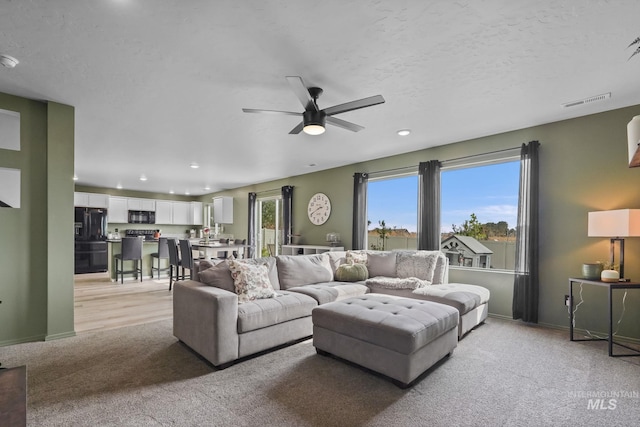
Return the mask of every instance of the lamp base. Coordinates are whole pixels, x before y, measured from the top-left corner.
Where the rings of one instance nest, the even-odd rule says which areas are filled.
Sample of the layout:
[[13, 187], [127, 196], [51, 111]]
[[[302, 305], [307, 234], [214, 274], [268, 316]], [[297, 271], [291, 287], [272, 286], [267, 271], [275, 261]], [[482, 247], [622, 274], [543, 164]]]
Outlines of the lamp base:
[[620, 278], [619, 272], [615, 270], [603, 270], [601, 274], [601, 281], [605, 282], [610, 283], [618, 282]]

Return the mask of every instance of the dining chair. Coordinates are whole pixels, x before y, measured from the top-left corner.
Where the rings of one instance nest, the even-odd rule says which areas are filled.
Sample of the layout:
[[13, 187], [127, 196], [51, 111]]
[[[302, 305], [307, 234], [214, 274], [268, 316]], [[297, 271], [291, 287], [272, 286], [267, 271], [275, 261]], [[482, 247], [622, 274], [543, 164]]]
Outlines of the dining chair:
[[[151, 279], [153, 276], [154, 269], [157, 270], [157, 277], [160, 278], [160, 271], [168, 271], [171, 267], [161, 268], [161, 260], [165, 259], [169, 261], [169, 252], [168, 247], [167, 238], [160, 237], [158, 243], [158, 251], [151, 254]], [[155, 260], [157, 260], [157, 267], [155, 267]]]
[[[121, 253], [114, 255], [115, 263], [116, 281], [119, 273], [121, 284], [123, 284], [123, 278], [125, 274], [135, 273], [135, 278], [138, 279], [138, 274], [142, 283], [142, 252], [143, 236], [138, 237], [123, 237], [121, 240]], [[132, 270], [124, 270], [124, 261], [133, 261], [134, 265]]]
[[[233, 254], [234, 258], [244, 258], [245, 254], [245, 250], [246, 248], [242, 247], [244, 248], [239, 248], [234, 251], [233, 250]], [[235, 239], [234, 244], [237, 245], [246, 245], [246, 239]]]
[[193, 258], [193, 251], [192, 246], [190, 241], [186, 239], [179, 240], [180, 248], [182, 273], [183, 279], [185, 275], [184, 270], [189, 269], [190, 279], [193, 279], [194, 275], [194, 270], [199, 260]]
[[[180, 279], [180, 271], [181, 263], [178, 250], [178, 246], [175, 239], [168, 239], [167, 242], [169, 258], [169, 267], [170, 283], [169, 290], [173, 289], [172, 288], [172, 283], [174, 279], [174, 267], [175, 269], [175, 279], [176, 281]], [[184, 279], [184, 271], [183, 269], [182, 279]]]
[[[218, 258], [225, 259], [228, 257], [228, 251], [224, 251], [222, 252], [218, 252]], [[229, 239], [227, 238], [222, 238], [218, 241], [222, 244], [229, 244]]]

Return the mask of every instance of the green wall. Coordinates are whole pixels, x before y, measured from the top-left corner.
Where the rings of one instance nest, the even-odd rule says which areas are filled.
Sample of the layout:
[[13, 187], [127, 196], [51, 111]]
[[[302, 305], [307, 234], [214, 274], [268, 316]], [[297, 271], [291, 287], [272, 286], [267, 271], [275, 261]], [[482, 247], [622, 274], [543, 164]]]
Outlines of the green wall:
[[35, 101], [0, 93], [0, 108], [20, 113], [20, 151], [0, 150], [0, 167], [21, 169], [21, 207], [17, 209], [0, 208], [0, 269], [2, 276], [0, 283], [0, 345], [29, 341], [64, 337], [74, 335], [73, 312], [73, 180], [74, 108], [65, 105]]
[[[564, 295], [568, 293], [568, 278], [580, 275], [582, 263], [608, 259], [608, 239], [587, 238], [587, 213], [594, 210], [640, 208], [640, 168], [628, 169], [626, 126], [632, 117], [640, 114], [640, 105], [612, 111], [437, 147], [328, 170], [211, 194], [201, 197], [202, 202], [209, 202], [213, 196], [234, 196], [234, 224], [225, 226], [225, 231], [243, 238], [247, 233], [247, 193], [272, 194], [283, 185], [294, 185], [294, 203], [293, 224], [294, 232], [301, 234], [305, 244], [323, 244], [327, 233], [339, 232], [346, 248], [351, 247], [352, 200], [353, 174], [357, 172], [374, 172], [415, 165], [419, 162], [434, 159], [445, 160], [519, 146], [531, 140], [540, 140], [541, 193], [540, 206], [540, 323], [559, 328], [568, 328], [568, 313], [564, 303]], [[512, 275], [503, 273], [473, 272], [451, 269], [450, 281], [484, 285], [493, 292], [489, 311], [494, 315], [511, 317]], [[606, 331], [606, 295], [604, 287], [593, 289], [586, 284], [583, 289], [584, 302], [577, 311], [576, 327], [600, 332]], [[626, 311], [619, 332], [620, 336], [640, 339], [640, 292], [629, 291], [626, 301]], [[313, 226], [306, 217], [306, 207], [309, 198], [318, 191], [326, 193], [331, 199], [333, 209], [330, 219], [322, 226]], [[640, 239], [626, 239], [625, 275], [640, 282]], [[614, 310], [620, 314], [622, 293], [615, 300]]]

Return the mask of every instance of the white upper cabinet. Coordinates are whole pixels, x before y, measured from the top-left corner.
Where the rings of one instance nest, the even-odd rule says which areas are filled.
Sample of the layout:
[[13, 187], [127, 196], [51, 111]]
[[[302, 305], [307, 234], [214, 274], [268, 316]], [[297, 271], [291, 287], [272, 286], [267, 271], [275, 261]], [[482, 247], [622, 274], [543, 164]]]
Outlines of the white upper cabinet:
[[74, 192], [74, 206], [79, 207], [108, 208], [109, 204], [109, 195], [105, 194], [91, 193], [78, 192]]
[[203, 225], [203, 206], [202, 202], [190, 202], [190, 214], [189, 216], [191, 220], [190, 225]]
[[[172, 214], [173, 224], [180, 225], [187, 225], [191, 224], [190, 215], [190, 202], [183, 202], [173, 201], [172, 204]], [[157, 218], [156, 219], [156, 223], [158, 223]]]
[[233, 224], [233, 197], [217, 197], [213, 198], [214, 222], [220, 224]]
[[109, 223], [128, 223], [128, 202], [127, 198], [121, 197], [109, 197], [108, 201], [108, 205], [107, 218]]
[[127, 199], [128, 205], [128, 210], [149, 211], [156, 212], [156, 201], [152, 199], [129, 198]]
[[164, 200], [157, 200], [155, 204], [156, 209], [155, 212], [155, 223], [161, 225], [168, 225], [173, 224], [173, 217], [172, 210], [173, 202]]

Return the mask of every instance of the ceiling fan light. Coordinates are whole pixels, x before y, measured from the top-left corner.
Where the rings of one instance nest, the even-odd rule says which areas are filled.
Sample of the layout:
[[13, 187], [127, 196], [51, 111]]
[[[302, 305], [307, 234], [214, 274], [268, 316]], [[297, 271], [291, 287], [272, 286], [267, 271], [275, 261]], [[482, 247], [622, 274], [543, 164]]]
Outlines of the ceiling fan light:
[[326, 115], [321, 111], [305, 111], [303, 114], [303, 119], [304, 125], [303, 130], [306, 134], [313, 135], [319, 135], [325, 132], [325, 123]]

